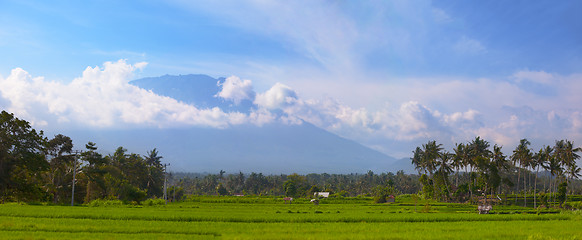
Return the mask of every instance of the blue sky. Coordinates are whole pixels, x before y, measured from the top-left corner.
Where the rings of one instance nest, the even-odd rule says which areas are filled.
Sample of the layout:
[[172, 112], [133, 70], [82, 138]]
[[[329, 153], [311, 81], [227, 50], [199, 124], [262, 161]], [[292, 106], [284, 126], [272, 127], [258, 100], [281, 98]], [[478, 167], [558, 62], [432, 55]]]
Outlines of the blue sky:
[[[40, 127], [49, 128], [55, 123], [87, 124], [88, 117], [71, 117], [84, 114], [82, 107], [58, 103], [73, 102], [90, 106], [97, 103], [61, 95], [78, 84], [88, 88], [108, 89], [112, 92], [132, 92], [144, 98], [124, 98], [122, 94], [110, 96], [98, 91], [87, 91], [135, 107], [128, 112], [151, 111], [150, 118], [138, 120], [120, 112], [128, 109], [100, 109], [111, 116], [88, 124], [94, 127], [122, 127], [133, 123], [153, 127], [192, 125], [228, 128], [234, 124], [275, 121], [269, 115], [272, 111], [281, 110], [289, 115], [288, 122], [298, 119], [310, 122], [329, 131], [397, 157], [406, 157], [414, 147], [430, 139], [435, 139], [450, 147], [456, 142], [467, 141], [479, 135], [510, 150], [525, 136], [537, 147], [552, 145], [554, 140], [566, 138], [582, 144], [582, 110], [580, 106], [582, 85], [582, 3], [578, 1], [238, 1], [9, 1], [0, 2], [0, 106], [29, 118]], [[199, 73], [217, 77], [235, 76], [222, 96], [235, 102], [248, 98], [256, 104], [256, 114], [245, 116], [216, 109], [198, 109], [194, 106], [176, 106], [170, 109], [148, 109], [157, 101], [165, 101], [138, 91], [119, 87], [131, 79], [169, 74], [185, 74]], [[173, 111], [189, 112], [194, 115], [170, 119]], [[50, 96], [62, 102], [50, 103]]]

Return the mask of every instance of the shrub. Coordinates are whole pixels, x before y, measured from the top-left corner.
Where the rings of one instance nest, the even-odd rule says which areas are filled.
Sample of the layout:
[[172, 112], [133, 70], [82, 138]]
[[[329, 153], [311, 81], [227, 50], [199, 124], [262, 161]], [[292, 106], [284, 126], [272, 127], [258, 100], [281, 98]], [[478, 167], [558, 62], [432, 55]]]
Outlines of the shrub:
[[166, 204], [166, 200], [165, 202], [164, 199], [153, 198], [155, 199], [148, 199], [142, 202], [142, 205], [151, 206], [155, 206], [164, 205]]
[[375, 190], [374, 199], [374, 203], [383, 203], [387, 202], [387, 198], [394, 192], [394, 188], [390, 186], [387, 187], [377, 186]]

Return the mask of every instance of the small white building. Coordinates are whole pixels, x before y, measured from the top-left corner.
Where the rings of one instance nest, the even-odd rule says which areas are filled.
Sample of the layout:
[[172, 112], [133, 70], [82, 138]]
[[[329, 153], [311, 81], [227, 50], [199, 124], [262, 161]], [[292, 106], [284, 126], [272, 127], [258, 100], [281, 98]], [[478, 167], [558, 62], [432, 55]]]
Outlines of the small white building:
[[328, 198], [330, 193], [328, 192], [314, 192], [314, 196], [316, 197], [320, 196], [318, 197]]

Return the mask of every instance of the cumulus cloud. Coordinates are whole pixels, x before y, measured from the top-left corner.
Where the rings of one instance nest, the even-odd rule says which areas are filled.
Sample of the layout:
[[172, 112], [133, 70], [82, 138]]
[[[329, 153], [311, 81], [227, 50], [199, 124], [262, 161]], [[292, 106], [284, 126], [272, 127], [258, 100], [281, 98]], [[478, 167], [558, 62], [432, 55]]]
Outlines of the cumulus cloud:
[[218, 82], [218, 86], [222, 86], [222, 90], [215, 96], [228, 100], [233, 101], [237, 106], [241, 101], [245, 100], [249, 100], [253, 101], [255, 97], [255, 93], [252, 86], [252, 82], [249, 80], [242, 80], [238, 77], [232, 76], [228, 78], [222, 83]]
[[271, 109], [281, 109], [290, 107], [294, 105], [297, 101], [297, 95], [295, 91], [290, 88], [290, 87], [280, 83], [276, 83], [275, 85], [264, 93], [257, 95], [254, 103], [260, 107]]
[[147, 63], [128, 64], [123, 60], [116, 62], [107, 62], [101, 67], [88, 67], [80, 77], [67, 84], [56, 82], [48, 81], [41, 77], [33, 77], [22, 69], [18, 68], [13, 70], [8, 78], [0, 80], [0, 94], [8, 103], [5, 109], [31, 121], [39, 127], [50, 123], [55, 124], [75, 123], [74, 125], [101, 127], [139, 126], [150, 126], [167, 127], [179, 125], [191, 125], [221, 128], [227, 127], [232, 124], [239, 124], [247, 122], [246, 115], [237, 112], [231, 113], [224, 112], [218, 108], [206, 109], [200, 109], [183, 103], [171, 98], [158, 95], [154, 93], [129, 84], [134, 71], [145, 67]]

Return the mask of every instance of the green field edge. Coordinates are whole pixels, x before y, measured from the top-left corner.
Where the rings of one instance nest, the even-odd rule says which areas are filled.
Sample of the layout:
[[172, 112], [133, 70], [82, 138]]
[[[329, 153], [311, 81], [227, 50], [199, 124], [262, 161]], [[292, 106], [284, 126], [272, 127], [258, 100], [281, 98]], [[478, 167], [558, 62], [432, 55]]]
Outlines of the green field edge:
[[386, 218], [348, 217], [344, 217], [335, 219], [317, 218], [289, 219], [275, 219], [253, 218], [233, 218], [199, 217], [166, 217], [122, 216], [118, 217], [106, 216], [84, 215], [33, 216], [17, 214], [6, 214], [0, 213], [0, 216], [7, 217], [45, 219], [79, 219], [102, 220], [129, 220], [152, 221], [181, 222], [221, 222], [244, 223], [321, 223], [345, 222], [347, 223], [358, 222], [382, 223], [403, 222], [482, 222], [491, 221], [540, 221], [563, 220], [572, 220], [572, 216], [564, 215], [499, 215], [495, 214], [487, 215], [469, 215], [461, 217], [457, 216], [447, 216], [447, 217], [429, 214], [407, 213], [412, 215]]
[[[146, 230], [134, 231], [124, 231], [115, 230], [111, 231], [107, 231], [107, 233], [112, 234], [155, 234], [178, 235], [191, 235], [210, 236], [219, 237], [223, 235], [215, 232], [199, 232], [177, 231], [174, 230], [170, 231], [150, 231]], [[58, 229], [47, 229], [37, 228], [23, 227], [17, 228], [12, 227], [8, 228], [0, 228], [0, 232], [28, 232], [32, 231], [36, 232], [59, 233], [103, 233], [103, 231], [99, 229], [70, 230], [70, 229], [66, 230]]]

